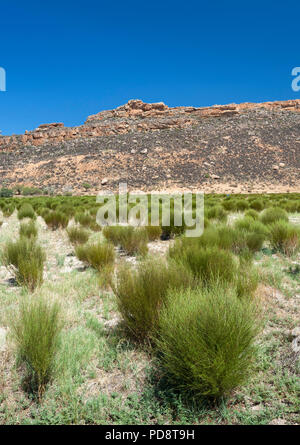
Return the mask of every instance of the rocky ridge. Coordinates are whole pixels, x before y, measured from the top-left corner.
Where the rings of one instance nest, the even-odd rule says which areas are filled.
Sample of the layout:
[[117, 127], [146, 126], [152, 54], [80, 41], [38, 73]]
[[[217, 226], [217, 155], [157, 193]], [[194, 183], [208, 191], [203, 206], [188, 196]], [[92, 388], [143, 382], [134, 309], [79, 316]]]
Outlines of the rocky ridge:
[[169, 107], [162, 102], [150, 104], [137, 100], [132, 100], [114, 110], [103, 111], [88, 117], [83, 125], [75, 127], [64, 127], [63, 123], [42, 124], [36, 129], [22, 135], [0, 136], [0, 181], [8, 185], [24, 185], [42, 187], [52, 187], [61, 192], [67, 187], [80, 194], [83, 190], [82, 183], [88, 183], [93, 191], [105, 187], [115, 189], [120, 181], [126, 181], [131, 188], [147, 190], [192, 188], [220, 192], [299, 191], [300, 149], [300, 100], [222, 105], [198, 108], [192, 107]]

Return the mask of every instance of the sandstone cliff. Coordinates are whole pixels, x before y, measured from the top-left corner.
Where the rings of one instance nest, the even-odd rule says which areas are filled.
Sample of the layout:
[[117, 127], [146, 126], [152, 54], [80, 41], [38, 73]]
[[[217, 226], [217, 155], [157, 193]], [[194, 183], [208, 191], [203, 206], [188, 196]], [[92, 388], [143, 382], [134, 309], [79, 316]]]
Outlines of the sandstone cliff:
[[57, 191], [64, 191], [67, 187], [80, 194], [84, 189], [82, 184], [88, 183], [95, 192], [104, 187], [115, 189], [120, 181], [126, 181], [131, 188], [148, 190], [189, 188], [220, 192], [292, 191], [299, 191], [300, 149], [300, 100], [294, 100], [278, 102], [233, 104], [199, 108], [191, 107], [180, 107], [170, 108], [163, 103], [148, 104], [138, 100], [131, 100], [126, 104], [115, 109], [89, 116], [83, 125], [69, 128], [60, 123], [44, 124], [22, 135], [0, 136], [0, 181], [8, 185], [24, 185], [41, 187], [52, 187]]

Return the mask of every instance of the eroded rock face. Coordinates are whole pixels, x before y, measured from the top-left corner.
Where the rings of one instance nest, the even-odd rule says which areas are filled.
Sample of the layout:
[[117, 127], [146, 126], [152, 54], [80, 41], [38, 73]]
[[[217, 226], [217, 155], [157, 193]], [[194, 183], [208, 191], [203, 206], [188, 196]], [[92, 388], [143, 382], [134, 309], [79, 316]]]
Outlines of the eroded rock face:
[[263, 108], [271, 110], [284, 110], [296, 112], [300, 112], [300, 100], [294, 100], [273, 102], [269, 102], [258, 104], [252, 103], [221, 105], [215, 105], [211, 107], [203, 107], [199, 108], [191, 107], [178, 107], [170, 108], [162, 102], [156, 103], [145, 103], [140, 100], [130, 100], [128, 103], [113, 110], [104, 111], [88, 117], [84, 125], [76, 127], [64, 127], [64, 123], [57, 123], [43, 124], [33, 131], [26, 131], [25, 135], [0, 136], [0, 150], [13, 150], [25, 146], [32, 145], [36, 146], [49, 143], [57, 144], [63, 141], [80, 138], [87, 138], [99, 136], [107, 136], [117, 134], [124, 134], [133, 131], [139, 131], [139, 132], [173, 128], [183, 128], [195, 124], [195, 120], [203, 118], [217, 117], [229, 117], [244, 113], [248, 110]]
[[224, 193], [275, 192], [300, 191], [300, 100], [257, 104], [252, 103], [221, 105], [200, 108], [190, 107], [169, 107], [162, 102], [150, 104], [137, 100], [131, 100], [125, 105], [90, 116], [83, 125], [76, 127], [64, 127], [62, 123], [43, 124], [36, 129], [17, 136], [0, 136], [0, 185], [4, 179], [7, 186], [31, 186], [63, 192], [68, 186], [76, 193], [84, 192], [83, 182], [91, 185], [90, 193], [96, 193], [103, 188], [117, 190], [119, 182], [127, 182], [131, 188], [145, 190], [167, 190], [189, 189]]

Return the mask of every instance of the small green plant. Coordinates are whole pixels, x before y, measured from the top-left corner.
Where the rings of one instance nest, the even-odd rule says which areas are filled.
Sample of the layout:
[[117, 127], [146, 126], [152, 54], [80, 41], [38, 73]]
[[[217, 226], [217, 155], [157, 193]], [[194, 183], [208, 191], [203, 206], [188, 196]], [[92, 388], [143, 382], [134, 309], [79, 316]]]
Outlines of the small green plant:
[[300, 229], [282, 220], [277, 222], [270, 225], [269, 237], [271, 246], [273, 248], [280, 251], [286, 255], [292, 255], [298, 251], [300, 247]]
[[27, 217], [28, 218], [30, 218], [34, 220], [36, 219], [36, 215], [34, 210], [30, 203], [26, 203], [22, 205], [18, 211], [18, 219], [21, 220]]
[[182, 291], [173, 291], [168, 294], [167, 304], [161, 308], [156, 339], [156, 343], [160, 358], [170, 380], [182, 390], [190, 392], [197, 396], [204, 396], [215, 399], [228, 395], [232, 390], [245, 382], [251, 374], [256, 356], [256, 347], [254, 343], [261, 326], [258, 308], [254, 302], [240, 300], [235, 291], [217, 282], [213, 287]]
[[67, 233], [69, 240], [73, 245], [82, 244], [86, 243], [88, 241], [90, 234], [89, 236], [89, 232], [84, 229], [80, 227], [73, 226], [67, 229]]
[[146, 226], [145, 229], [147, 233], [149, 241], [154, 241], [160, 238], [162, 234], [162, 230], [161, 226], [155, 226], [149, 225], [151, 226]]
[[52, 229], [52, 230], [56, 230], [60, 228], [66, 228], [68, 225], [69, 221], [69, 217], [65, 214], [61, 212], [57, 211], [51, 211], [53, 212], [46, 213], [44, 216], [44, 220], [48, 227]]
[[143, 255], [147, 254], [148, 249], [147, 245], [148, 239], [147, 231], [143, 228], [135, 228], [131, 226], [108, 226], [103, 228], [103, 235], [116, 246], [120, 246], [127, 254], [132, 255], [138, 254]]
[[215, 219], [221, 222], [226, 222], [228, 215], [227, 213], [222, 206], [216, 205], [218, 206], [214, 206], [208, 209], [207, 214], [208, 219]]
[[2, 208], [2, 210], [3, 216], [7, 218], [11, 216], [13, 213], [15, 209], [15, 206], [12, 204], [8, 204], [10, 205], [4, 205]]
[[79, 245], [75, 249], [75, 253], [79, 260], [84, 262], [100, 272], [104, 267], [109, 266], [113, 266], [115, 261], [115, 253], [114, 248], [111, 244], [107, 243], [98, 243], [94, 244]]
[[262, 211], [264, 208], [264, 203], [263, 201], [259, 199], [254, 199], [256, 200], [253, 200], [250, 204], [251, 209], [253, 209], [257, 211]]
[[20, 226], [19, 233], [20, 237], [35, 238], [36, 238], [38, 234], [38, 230], [36, 226], [34, 221], [31, 220], [30, 222], [26, 223], [22, 223]]
[[268, 225], [276, 222], [281, 220], [284, 221], [288, 222], [288, 215], [286, 211], [278, 207], [271, 207], [269, 208], [264, 210], [260, 216], [260, 221], [264, 224]]
[[249, 218], [249, 217], [255, 220], [257, 220], [259, 218], [259, 214], [256, 210], [252, 209], [250, 209], [245, 212], [245, 218]]
[[60, 309], [58, 303], [52, 303], [41, 297], [35, 297], [28, 300], [23, 300], [20, 305], [19, 313], [11, 323], [12, 333], [18, 349], [19, 358], [26, 364], [33, 390], [37, 389], [39, 399], [41, 399], [46, 386], [53, 374], [54, 359], [58, 348], [58, 339], [62, 326], [60, 315]]
[[36, 243], [34, 239], [27, 239], [26, 237], [22, 237], [15, 242], [10, 241], [5, 244], [1, 256], [2, 262], [15, 276], [18, 284], [25, 287], [30, 291], [34, 291], [36, 287], [40, 286], [43, 280], [43, 270], [45, 259], [45, 254], [42, 248]]
[[236, 209], [239, 211], [244, 211], [248, 209], [249, 207], [249, 202], [244, 199], [240, 199], [242, 200], [237, 200], [236, 203]]
[[82, 226], [88, 228], [86, 227], [90, 227], [91, 224], [95, 223], [95, 219], [88, 213], [82, 212], [80, 212], [75, 214], [75, 222], [79, 223]]
[[9, 198], [13, 196], [13, 191], [10, 189], [4, 187], [0, 189], [0, 198]]
[[134, 270], [127, 265], [121, 266], [117, 274], [117, 278], [114, 290], [117, 300], [118, 307], [127, 328], [140, 342], [150, 337], [155, 330], [157, 325], [159, 312], [164, 302], [168, 289], [174, 289], [185, 288], [191, 286], [193, 280], [190, 272], [182, 265], [171, 262], [168, 264], [162, 260], [150, 258], [140, 263], [137, 270]]

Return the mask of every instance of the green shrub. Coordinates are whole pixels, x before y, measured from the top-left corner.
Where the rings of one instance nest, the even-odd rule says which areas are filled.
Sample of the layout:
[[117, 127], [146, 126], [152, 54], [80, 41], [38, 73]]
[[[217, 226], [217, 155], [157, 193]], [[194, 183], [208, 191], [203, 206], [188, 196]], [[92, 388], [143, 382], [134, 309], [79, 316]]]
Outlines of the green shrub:
[[67, 229], [67, 233], [69, 240], [73, 245], [82, 244], [86, 243], [88, 241], [90, 234], [89, 236], [89, 232], [84, 229], [80, 227], [79, 227], [74, 226]]
[[0, 229], [2, 227], [3, 223], [2, 219], [1, 221], [0, 219]]
[[300, 212], [300, 204], [299, 200], [292, 200], [288, 202], [284, 205], [285, 210], [290, 213], [299, 212]]
[[68, 216], [61, 212], [55, 211], [51, 211], [53, 212], [46, 213], [44, 216], [44, 220], [48, 227], [52, 229], [52, 230], [56, 230], [59, 228], [65, 228], [68, 226], [69, 220]]
[[10, 269], [15, 276], [18, 284], [25, 287], [30, 291], [32, 291], [42, 283], [43, 279], [43, 270], [45, 259], [45, 254], [42, 248], [36, 243], [34, 239], [29, 239], [22, 237], [14, 243], [10, 241], [5, 244], [1, 256], [2, 261], [5, 266]]
[[12, 204], [8, 205], [6, 205], [2, 207], [2, 210], [3, 216], [8, 218], [9, 217], [12, 215], [15, 209], [15, 206]]
[[80, 212], [75, 214], [75, 222], [79, 223], [80, 225], [84, 227], [88, 227], [95, 222], [94, 218], [89, 214], [88, 213]]
[[253, 209], [257, 211], [260, 211], [264, 209], [264, 202], [260, 199], [257, 199], [253, 200], [250, 204], [251, 209]]
[[269, 237], [271, 246], [275, 249], [280, 251], [286, 255], [292, 255], [298, 251], [300, 247], [300, 229], [282, 220], [277, 222], [270, 225]]
[[201, 280], [204, 284], [210, 284], [218, 279], [226, 282], [234, 282], [237, 271], [237, 263], [233, 255], [229, 252], [218, 248], [219, 247], [202, 248], [198, 246], [191, 247], [184, 252], [182, 252], [182, 257], [181, 261], [192, 271], [193, 275]]
[[103, 228], [103, 234], [107, 240], [111, 241], [114, 245], [119, 246], [124, 250], [130, 255], [138, 254], [143, 255], [147, 254], [148, 249], [147, 245], [148, 239], [147, 231], [143, 228], [135, 228], [131, 226], [108, 226]]
[[36, 215], [33, 208], [29, 203], [24, 203], [20, 208], [18, 212], [18, 219], [20, 220], [27, 217], [27, 218], [36, 219]]
[[118, 246], [120, 243], [121, 236], [122, 226], [105, 226], [102, 231], [102, 232], [106, 239], [116, 246]]
[[4, 187], [0, 189], [0, 197], [3, 198], [9, 198], [13, 196], [13, 191], [10, 189]]
[[147, 233], [149, 241], [154, 241], [160, 238], [162, 234], [162, 230], [161, 226], [146, 226], [145, 229]]
[[259, 214], [256, 210], [252, 209], [250, 209], [245, 212], [245, 218], [251, 218], [255, 220], [257, 220], [259, 218]]
[[221, 206], [214, 206], [210, 208], [209, 208], [207, 212], [207, 215], [208, 219], [215, 219], [220, 221], [221, 222], [226, 222], [228, 214], [227, 213]]
[[34, 187], [22, 187], [21, 192], [23, 196], [27, 196], [40, 194], [43, 192], [39, 189]]
[[284, 221], [288, 222], [288, 216], [285, 210], [282, 209], [277, 207], [271, 207], [269, 208], [264, 210], [260, 216], [260, 221], [264, 224], [271, 224], [281, 220]]
[[53, 372], [54, 359], [58, 348], [58, 337], [62, 327], [60, 316], [60, 309], [57, 303], [51, 303], [40, 297], [35, 297], [28, 301], [23, 301], [20, 305], [19, 314], [11, 323], [12, 333], [17, 346], [20, 359], [24, 361], [27, 367], [33, 385], [33, 389], [37, 388], [40, 399], [46, 386], [52, 376]]
[[239, 211], [244, 211], [248, 209], [249, 207], [249, 202], [244, 199], [242, 200], [240, 200], [236, 201], [236, 209]]
[[[236, 235], [236, 244], [229, 245], [233, 241], [229, 238], [228, 250], [222, 249], [216, 245], [203, 247], [200, 243], [197, 243], [192, 239], [181, 240], [168, 250], [168, 257], [178, 263], [182, 264], [190, 270], [197, 281], [209, 287], [216, 282], [223, 282], [229, 284], [238, 288], [238, 294], [242, 297], [251, 297], [254, 293], [258, 285], [257, 275], [251, 264], [252, 256], [247, 244], [246, 232], [242, 232], [244, 238], [240, 241]], [[238, 250], [241, 256], [240, 261], [229, 250]], [[232, 231], [231, 233], [240, 234], [240, 231]], [[247, 268], [244, 264], [247, 259]], [[223, 240], [225, 244], [225, 237]]]
[[159, 318], [159, 330], [156, 340], [158, 351], [167, 374], [172, 383], [181, 389], [192, 393], [197, 396], [204, 396], [215, 399], [228, 395], [235, 388], [246, 382], [253, 370], [256, 354], [255, 339], [261, 328], [258, 316], [259, 312], [256, 305], [252, 302], [239, 299], [235, 291], [218, 283], [210, 289], [200, 288], [193, 291], [174, 291], [168, 295], [168, 303], [162, 307]]
[[193, 281], [191, 275], [184, 266], [171, 262], [167, 263], [160, 259], [149, 258], [139, 264], [137, 270], [132, 269], [127, 265], [123, 265], [118, 271], [116, 283], [114, 287], [114, 291], [117, 299], [118, 307], [126, 326], [129, 330], [138, 340], [142, 341], [149, 337], [155, 330], [157, 325], [159, 312], [164, 302], [168, 290], [189, 287]]
[[227, 199], [222, 202], [222, 204], [223, 208], [228, 211], [232, 211], [236, 210], [236, 202], [234, 200], [230, 199]]
[[34, 221], [31, 221], [27, 223], [22, 223], [20, 226], [19, 233], [20, 237], [35, 238], [36, 238], [38, 234], [38, 230], [36, 226]]
[[182, 235], [185, 231], [186, 227], [184, 223], [184, 221], [182, 221], [182, 225], [176, 226], [175, 223], [174, 210], [171, 206], [170, 213], [170, 224], [166, 226], [162, 224], [162, 232], [161, 237], [164, 241], [165, 240], [169, 239], [175, 236], [179, 236]]
[[106, 266], [112, 266], [115, 261], [115, 253], [114, 248], [111, 244], [105, 243], [99, 243], [93, 244], [80, 245], [75, 248], [75, 253], [79, 260], [86, 263], [95, 269], [100, 271]]

